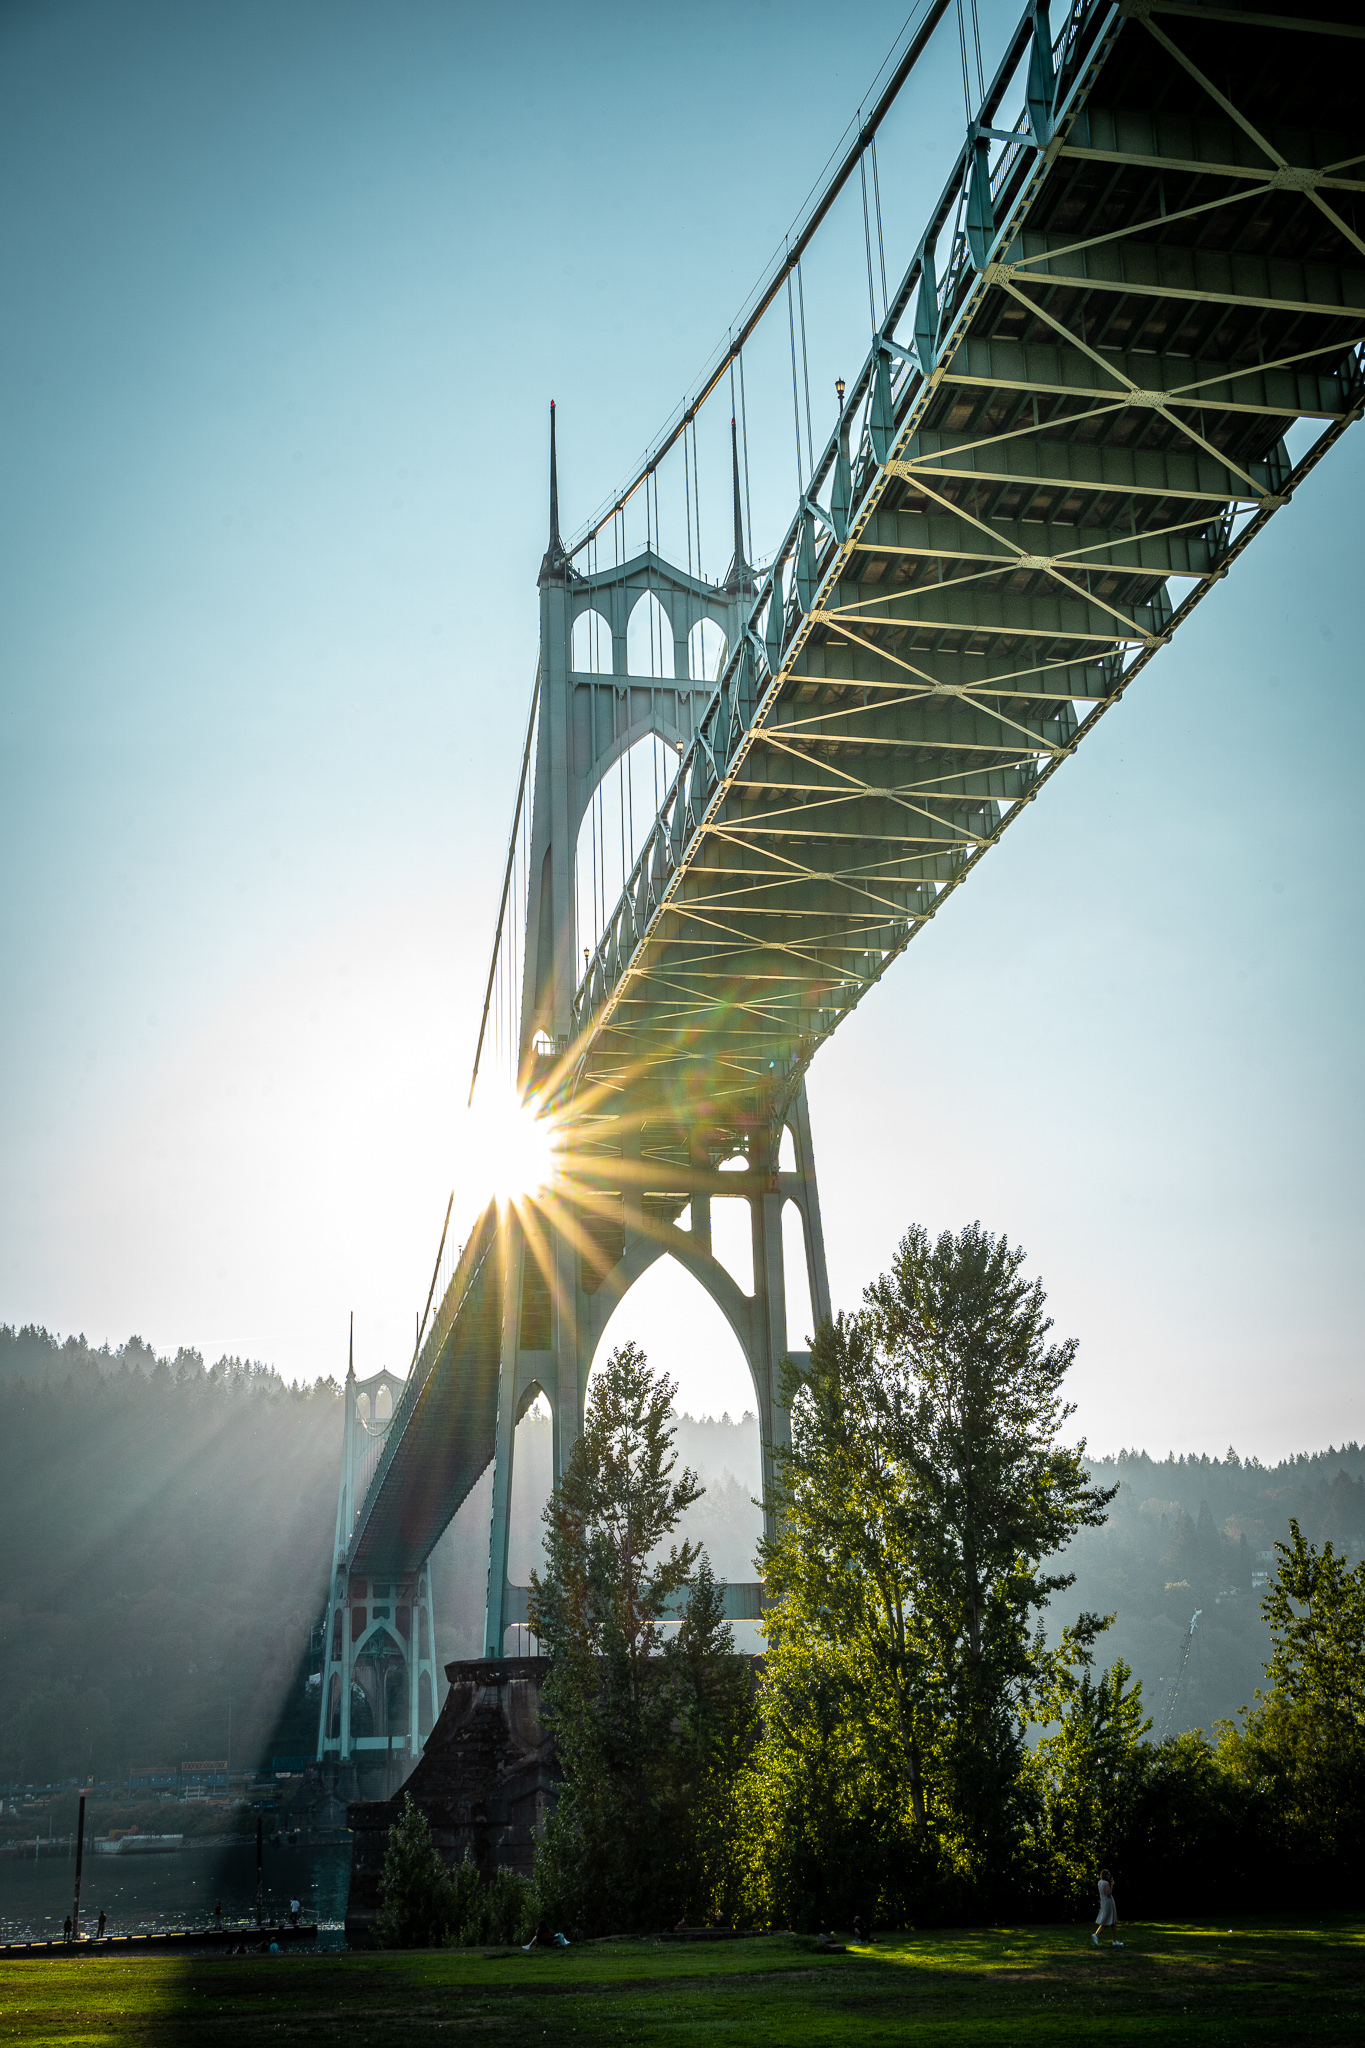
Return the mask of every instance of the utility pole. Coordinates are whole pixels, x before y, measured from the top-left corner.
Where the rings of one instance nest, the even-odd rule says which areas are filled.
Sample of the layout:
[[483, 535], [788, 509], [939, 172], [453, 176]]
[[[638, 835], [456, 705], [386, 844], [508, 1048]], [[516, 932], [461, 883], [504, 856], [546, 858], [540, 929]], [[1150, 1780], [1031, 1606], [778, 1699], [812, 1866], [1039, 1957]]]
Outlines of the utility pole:
[[72, 1931], [72, 1942], [79, 1940], [79, 1916], [85, 1828], [86, 1790], [82, 1789], [79, 1795], [78, 1824], [76, 1848], [76, 1861]]

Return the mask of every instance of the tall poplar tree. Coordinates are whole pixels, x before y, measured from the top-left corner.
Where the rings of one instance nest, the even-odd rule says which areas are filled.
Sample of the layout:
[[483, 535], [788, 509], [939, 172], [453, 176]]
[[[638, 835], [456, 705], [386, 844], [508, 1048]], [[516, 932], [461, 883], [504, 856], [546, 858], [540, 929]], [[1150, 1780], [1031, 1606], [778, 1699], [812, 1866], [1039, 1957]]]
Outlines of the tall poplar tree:
[[[1103, 1622], [1085, 1614], [1048, 1649], [1040, 1613], [1073, 1579], [1042, 1566], [1079, 1528], [1100, 1523], [1112, 1493], [1089, 1484], [1082, 1443], [1067, 1448], [1058, 1438], [1072, 1411], [1061, 1391], [1076, 1343], [1050, 1343], [1043, 1285], [1022, 1278], [1023, 1252], [974, 1224], [933, 1241], [917, 1226], [905, 1233], [890, 1269], [867, 1289], [863, 1309], [818, 1331], [807, 1372], [788, 1376], [792, 1444], [777, 1455], [773, 1541], [763, 1548], [771, 1646], [763, 1698], [766, 1732], [758, 1771], [770, 1773], [761, 1833], [788, 1867], [787, 1892], [814, 1900], [841, 1857], [836, 1843], [849, 1828], [865, 1845], [847, 1866], [868, 1873], [876, 1843], [885, 1885], [957, 1882], [980, 1896], [1011, 1884], [1028, 1821], [1024, 1745], [1028, 1722], [1061, 1666], [1085, 1665]], [[822, 1762], [804, 1770], [800, 1755], [815, 1699], [826, 1700]], [[818, 1800], [817, 1778], [834, 1769], [819, 1828], [777, 1803]], [[802, 1875], [801, 1830], [810, 1842]]]

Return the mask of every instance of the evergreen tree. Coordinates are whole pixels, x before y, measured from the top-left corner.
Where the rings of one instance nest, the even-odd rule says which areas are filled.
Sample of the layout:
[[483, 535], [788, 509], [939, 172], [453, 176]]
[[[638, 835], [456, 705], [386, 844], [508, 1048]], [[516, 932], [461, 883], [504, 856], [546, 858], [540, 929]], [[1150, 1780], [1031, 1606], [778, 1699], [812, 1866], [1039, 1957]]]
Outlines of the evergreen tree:
[[[727, 1796], [752, 1718], [751, 1684], [723, 1618], [720, 1592], [697, 1545], [662, 1545], [701, 1490], [692, 1471], [676, 1472], [670, 1411], [676, 1383], [651, 1371], [639, 1347], [628, 1343], [614, 1352], [590, 1388], [584, 1429], [544, 1514], [546, 1573], [532, 1575], [530, 1625], [555, 1663], [542, 1695], [542, 1714], [555, 1737], [565, 1785], [537, 1859], [537, 1889], [546, 1913], [594, 1932], [671, 1924], [682, 1912], [695, 1919], [723, 1904], [729, 1886]], [[686, 1589], [682, 1627], [666, 1646], [662, 1618]]]
[[391, 1827], [379, 1889], [381, 1907], [376, 1926], [377, 1943], [384, 1948], [436, 1947], [445, 1944], [461, 1923], [463, 1900], [457, 1897], [457, 1890], [432, 1839], [427, 1818], [405, 1792], [402, 1811]]
[[1305, 1539], [1297, 1521], [1291, 1518], [1289, 1543], [1276, 1543], [1280, 1566], [1261, 1604], [1271, 1626], [1273, 1649], [1267, 1673], [1270, 1685], [1244, 1713], [1241, 1729], [1223, 1724], [1219, 1752], [1223, 1768], [1247, 1781], [1269, 1804], [1288, 1857], [1301, 1866], [1310, 1885], [1333, 1865], [1358, 1868], [1365, 1848], [1365, 1561], [1351, 1570], [1329, 1540], [1319, 1550]]

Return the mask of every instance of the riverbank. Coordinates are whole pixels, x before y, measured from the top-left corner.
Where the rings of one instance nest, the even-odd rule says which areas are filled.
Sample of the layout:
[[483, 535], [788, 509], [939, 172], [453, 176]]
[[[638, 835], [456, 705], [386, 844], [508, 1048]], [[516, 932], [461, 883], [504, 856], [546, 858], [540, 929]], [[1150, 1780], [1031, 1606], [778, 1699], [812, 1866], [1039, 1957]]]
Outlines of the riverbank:
[[566, 1951], [468, 1951], [229, 1957], [208, 1956], [0, 1963], [7, 2041], [25, 2044], [112, 2042], [170, 2044], [239, 2041], [244, 2024], [301, 2043], [408, 2041], [439, 2025], [443, 2039], [515, 2043], [549, 2038], [709, 2048], [719, 2036], [757, 2048], [892, 2048], [911, 2041], [920, 2048], [1131, 2048], [1271, 2048], [1289, 2041], [1353, 2042], [1365, 2038], [1365, 1914], [1305, 1925], [1269, 1920], [1226, 1929], [1136, 1923], [1124, 1929], [1125, 1948], [1095, 1951], [1085, 1926], [910, 1933], [831, 1955], [807, 1938], [782, 1934], [705, 1946], [634, 1940], [591, 1943]]
[[12, 1961], [39, 1959], [46, 1961], [96, 1960], [108, 1957], [193, 1950], [211, 1953], [228, 1953], [242, 1946], [269, 1952], [272, 1941], [280, 1948], [316, 1944], [318, 1926], [314, 1925], [215, 1927], [146, 1934], [92, 1936], [88, 1932], [71, 1941], [63, 1937], [36, 1941], [0, 1944], [0, 1958]]
[[[101, 1857], [87, 1850], [82, 1877], [81, 1927], [93, 1933], [102, 1909], [106, 1914], [106, 1932], [118, 1935], [162, 1935], [187, 1929], [212, 1927], [220, 1905], [225, 1926], [243, 1929], [255, 1927], [257, 1868], [254, 1835], [225, 1841], [186, 1841], [178, 1851]], [[262, 1869], [264, 1917], [271, 1922], [287, 1922], [293, 1899], [298, 1898], [301, 1918], [320, 1925], [325, 1940], [340, 1946], [350, 1871], [349, 1837], [322, 1843], [265, 1841]], [[75, 1856], [33, 1858], [0, 1860], [0, 1942], [58, 1939], [74, 1902]]]

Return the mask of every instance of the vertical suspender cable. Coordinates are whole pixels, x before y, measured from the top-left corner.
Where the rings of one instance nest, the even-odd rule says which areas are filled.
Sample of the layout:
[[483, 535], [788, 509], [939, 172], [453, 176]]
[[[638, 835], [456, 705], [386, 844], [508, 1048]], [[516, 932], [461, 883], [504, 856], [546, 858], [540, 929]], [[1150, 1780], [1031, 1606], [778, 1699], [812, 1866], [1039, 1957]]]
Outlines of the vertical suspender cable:
[[956, 8], [964, 97], [965, 118], [970, 123], [972, 116], [965, 23], [963, 7], [963, 0], [957, 0]]
[[697, 574], [699, 579], [704, 577], [700, 523], [700, 495], [697, 462], [697, 445], [696, 422], [694, 417], [692, 432], [693, 490], [697, 537]]
[[795, 343], [795, 318], [790, 270], [786, 279], [788, 301], [793, 397], [794, 424], [799, 494], [804, 492], [804, 481], [801, 445], [798, 388]]
[[621, 885], [623, 889], [625, 878], [630, 871], [626, 856], [626, 815], [625, 764], [624, 755], [620, 755], [617, 762], [618, 780], [618, 802], [620, 818]]
[[687, 562], [689, 577], [692, 573], [693, 550], [692, 545], [692, 509], [691, 478], [688, 457], [687, 440], [685, 435], [683, 447], [683, 467], [685, 491], [685, 507], [687, 534]]
[[[685, 493], [685, 515], [687, 531], [687, 562], [689, 578], [691, 577], [693, 556], [692, 541], [691, 482], [688, 459], [687, 438], [684, 433], [683, 446], [683, 469]], [[694, 680], [692, 654], [691, 599], [689, 595], [688, 610], [689, 625], [688, 640], [688, 681]]]
[[979, 88], [980, 102], [984, 102], [985, 96], [984, 70], [983, 64], [977, 0], [971, 0], [971, 12], [977, 74]]
[[883, 307], [884, 317], [889, 305], [883, 231], [882, 214], [880, 202], [876, 141], [874, 136], [870, 143], [873, 183]]
[[864, 219], [866, 264], [869, 299], [870, 322], [873, 330], [877, 327], [871, 248], [870, 226], [866, 171], [866, 151], [860, 158], [860, 173]]
[[[662, 641], [664, 613], [660, 612], [660, 628], [661, 640], [659, 673], [661, 686], [657, 692], [652, 692], [651, 715], [651, 753], [654, 771], [654, 812], [657, 819], [659, 804], [658, 781], [658, 705], [662, 695]], [[656, 470], [655, 485], [655, 509], [656, 531], [660, 530], [660, 516], [658, 500], [658, 479]], [[676, 654], [673, 663], [676, 678]], [[671, 618], [669, 624], [671, 632]]]
[[754, 555], [749, 475], [749, 464], [747, 438], [747, 415], [743, 350], [739, 351], [740, 395], [740, 414], [741, 436], [744, 462], [746, 519], [748, 532], [748, 552], [751, 562]]
[[796, 268], [797, 290], [800, 318], [802, 349], [802, 365], [804, 382], [808, 461], [812, 477], [814, 473], [813, 439], [811, 417], [808, 362], [802, 267], [799, 259]]

